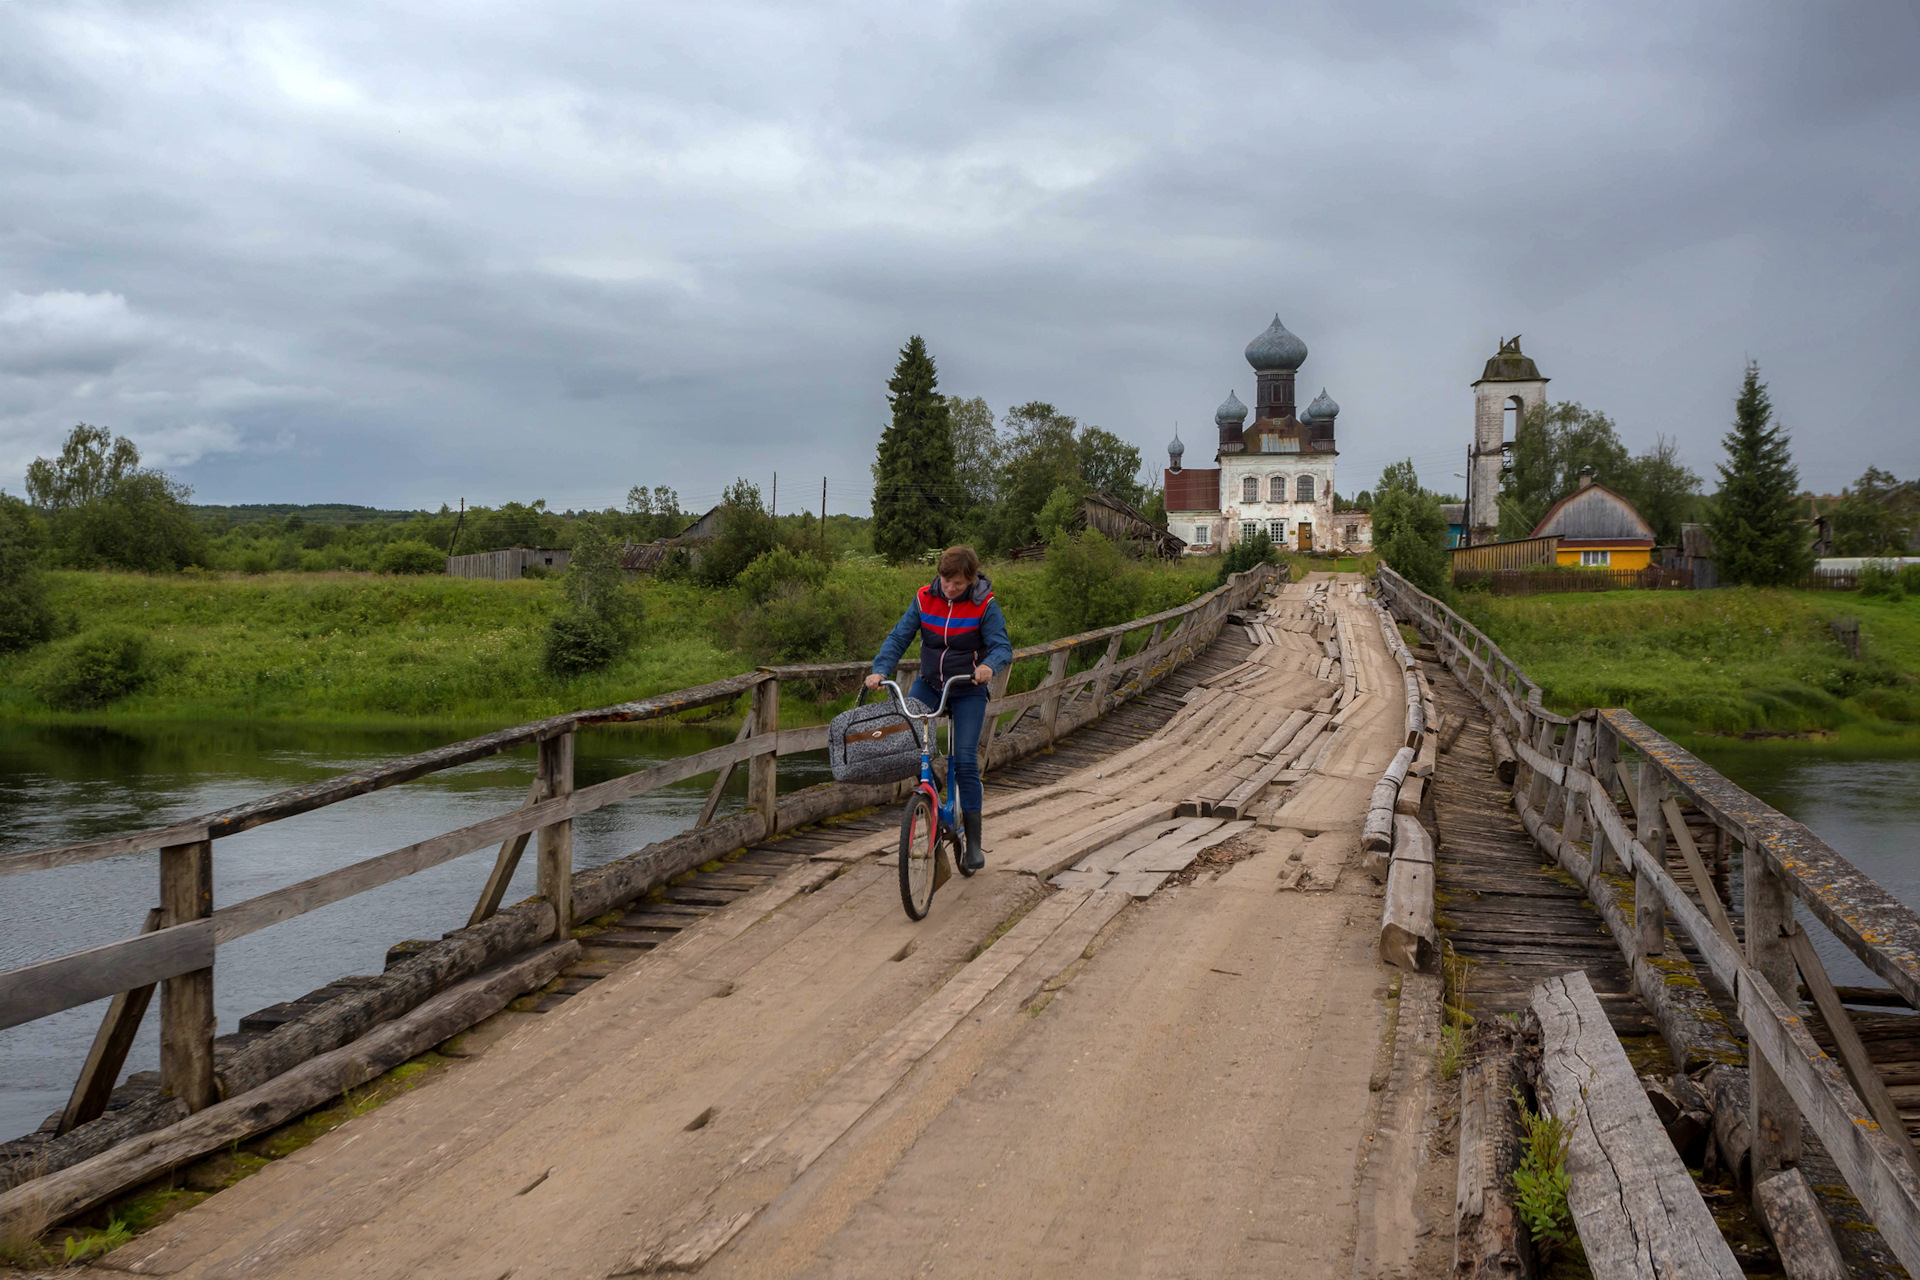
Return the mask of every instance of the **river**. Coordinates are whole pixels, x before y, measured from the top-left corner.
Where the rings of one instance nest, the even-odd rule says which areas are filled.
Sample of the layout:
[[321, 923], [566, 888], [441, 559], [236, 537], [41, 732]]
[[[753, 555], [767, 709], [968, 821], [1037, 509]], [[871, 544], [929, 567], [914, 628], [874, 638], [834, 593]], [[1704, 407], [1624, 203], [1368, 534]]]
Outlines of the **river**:
[[[0, 728], [0, 853], [45, 847], [152, 827], [449, 742], [446, 732], [236, 724], [136, 729]], [[223, 945], [214, 986], [219, 1030], [230, 1033], [245, 1014], [310, 991], [344, 974], [379, 974], [389, 945], [407, 938], [433, 938], [464, 925], [494, 860], [489, 848]], [[535, 760], [530, 746], [215, 842], [214, 902], [226, 905], [511, 809], [523, 803]], [[0, 970], [136, 934], [157, 893], [157, 854], [150, 853], [0, 878]], [[104, 1001], [0, 1032], [0, 1140], [30, 1131], [64, 1104], [106, 1006]], [[601, 865], [692, 825], [713, 779], [708, 775], [587, 814], [575, 822], [575, 868]], [[576, 740], [576, 783], [584, 786], [730, 741], [732, 730], [635, 726], [585, 730]], [[823, 752], [780, 759], [780, 790], [789, 791], [827, 778]], [[126, 1070], [154, 1069], [158, 1061], [157, 1000], [130, 1055]], [[511, 904], [534, 892], [535, 862], [529, 849], [504, 900]], [[745, 799], [744, 769], [737, 772], [721, 813], [737, 810]]]

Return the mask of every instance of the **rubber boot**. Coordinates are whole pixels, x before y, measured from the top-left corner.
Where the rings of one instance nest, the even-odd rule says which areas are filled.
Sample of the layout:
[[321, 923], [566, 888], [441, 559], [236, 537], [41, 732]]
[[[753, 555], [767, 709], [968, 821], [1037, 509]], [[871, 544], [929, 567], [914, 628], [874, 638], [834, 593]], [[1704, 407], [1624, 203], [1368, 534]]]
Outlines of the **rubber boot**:
[[972, 872], [982, 869], [985, 864], [982, 846], [982, 815], [978, 812], [962, 812], [962, 822], [966, 837], [966, 849], [964, 853], [962, 865], [965, 870]]

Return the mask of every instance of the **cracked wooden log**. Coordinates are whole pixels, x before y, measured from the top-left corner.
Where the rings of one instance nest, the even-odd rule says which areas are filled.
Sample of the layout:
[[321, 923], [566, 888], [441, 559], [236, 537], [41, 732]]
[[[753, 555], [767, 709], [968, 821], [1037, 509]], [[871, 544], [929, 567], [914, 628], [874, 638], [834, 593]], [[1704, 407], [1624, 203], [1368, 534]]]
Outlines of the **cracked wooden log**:
[[1543, 1106], [1572, 1127], [1567, 1163], [1569, 1209], [1590, 1267], [1597, 1280], [1625, 1277], [1648, 1280], [1740, 1280], [1742, 1271], [1660, 1123], [1583, 971], [1542, 980], [1534, 989], [1531, 1007], [1541, 1026], [1542, 1052], [1538, 1092]]
[[1454, 1271], [1457, 1280], [1508, 1280], [1535, 1275], [1533, 1251], [1514, 1204], [1511, 1177], [1520, 1160], [1521, 1136], [1513, 1099], [1520, 1048], [1518, 1027], [1503, 1020], [1487, 1019], [1476, 1028], [1471, 1063], [1461, 1076]]
[[1399, 750], [1373, 790], [1363, 831], [1363, 849], [1378, 852], [1391, 850], [1394, 840], [1394, 809], [1399, 791], [1416, 754], [1412, 748], [1403, 747]]
[[1514, 782], [1517, 771], [1517, 756], [1507, 735], [1496, 725], [1489, 729], [1491, 752], [1496, 775], [1502, 784], [1510, 785]]
[[1379, 946], [1380, 959], [1411, 973], [1430, 968], [1437, 954], [1438, 942], [1434, 916], [1434, 848], [1423, 827], [1412, 817], [1396, 816], [1393, 858], [1388, 873]]

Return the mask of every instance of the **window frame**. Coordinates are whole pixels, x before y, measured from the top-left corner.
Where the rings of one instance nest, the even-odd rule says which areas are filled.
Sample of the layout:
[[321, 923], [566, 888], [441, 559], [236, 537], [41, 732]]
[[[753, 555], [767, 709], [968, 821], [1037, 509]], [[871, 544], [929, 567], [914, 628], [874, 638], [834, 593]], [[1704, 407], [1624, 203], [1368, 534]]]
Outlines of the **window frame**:
[[1310, 503], [1315, 501], [1317, 488], [1315, 476], [1311, 473], [1303, 473], [1296, 478], [1294, 501]]
[[1241, 503], [1246, 504], [1254, 504], [1260, 502], [1259, 491], [1259, 478], [1255, 476], [1245, 476], [1242, 480], [1242, 490]]
[[1580, 549], [1580, 567], [1587, 568], [1610, 568], [1610, 549], [1593, 550], [1589, 549]]
[[1258, 520], [1241, 520], [1241, 538], [1243, 542], [1249, 542], [1258, 533]]
[[1269, 477], [1267, 488], [1269, 502], [1283, 503], [1288, 501], [1287, 494], [1289, 490], [1290, 478], [1284, 473]]
[[1268, 538], [1277, 545], [1284, 545], [1286, 534], [1285, 519], [1271, 519], [1268, 523]]
[[1210, 526], [1197, 524], [1194, 528], [1194, 545], [1203, 546], [1211, 545]]

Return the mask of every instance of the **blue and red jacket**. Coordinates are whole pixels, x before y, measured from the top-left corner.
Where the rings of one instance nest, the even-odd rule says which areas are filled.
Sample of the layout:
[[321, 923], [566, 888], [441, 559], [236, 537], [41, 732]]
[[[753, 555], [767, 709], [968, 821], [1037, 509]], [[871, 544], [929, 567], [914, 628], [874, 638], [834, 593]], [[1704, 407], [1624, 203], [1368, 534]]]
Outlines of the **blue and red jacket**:
[[[960, 600], [947, 600], [938, 579], [918, 590], [914, 602], [891, 631], [874, 662], [871, 670], [889, 677], [917, 633], [921, 641], [921, 675], [936, 693], [947, 678], [970, 673], [979, 664], [990, 666], [997, 675], [1012, 663], [1012, 649], [1004, 617], [993, 597], [990, 580], [982, 574]], [[969, 692], [968, 686], [956, 686], [954, 696]]]

